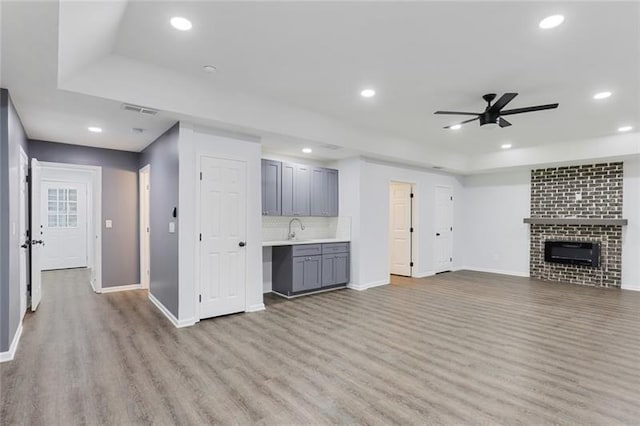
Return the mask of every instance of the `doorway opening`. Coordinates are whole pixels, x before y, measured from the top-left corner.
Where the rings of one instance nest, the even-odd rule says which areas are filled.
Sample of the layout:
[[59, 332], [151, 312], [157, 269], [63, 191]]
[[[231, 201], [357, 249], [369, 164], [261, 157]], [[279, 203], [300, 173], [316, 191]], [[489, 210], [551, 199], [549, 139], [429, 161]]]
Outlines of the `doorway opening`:
[[150, 176], [151, 166], [148, 164], [139, 170], [139, 185], [140, 225], [140, 283], [142, 287], [148, 289], [150, 285], [150, 199]]
[[415, 220], [417, 219], [415, 197], [415, 183], [397, 182], [390, 182], [389, 191], [389, 235], [390, 271], [391, 275], [412, 277], [416, 266], [417, 250], [417, 239], [413, 237], [416, 230]]
[[102, 287], [101, 260], [101, 168], [97, 167], [59, 163], [40, 162], [34, 158], [31, 165], [31, 309], [35, 311], [42, 296], [42, 272], [46, 271], [77, 268], [86, 268], [88, 272], [86, 276], [94, 291], [100, 292]]

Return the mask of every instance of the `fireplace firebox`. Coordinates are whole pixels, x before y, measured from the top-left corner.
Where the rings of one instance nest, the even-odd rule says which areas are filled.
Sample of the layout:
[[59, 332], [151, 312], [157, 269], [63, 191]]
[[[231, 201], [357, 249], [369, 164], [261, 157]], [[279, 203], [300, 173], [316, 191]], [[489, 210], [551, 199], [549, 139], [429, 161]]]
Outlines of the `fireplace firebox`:
[[600, 267], [600, 242], [568, 241], [559, 241], [547, 240], [545, 243], [545, 261], [554, 263], [569, 264], [596, 267]]

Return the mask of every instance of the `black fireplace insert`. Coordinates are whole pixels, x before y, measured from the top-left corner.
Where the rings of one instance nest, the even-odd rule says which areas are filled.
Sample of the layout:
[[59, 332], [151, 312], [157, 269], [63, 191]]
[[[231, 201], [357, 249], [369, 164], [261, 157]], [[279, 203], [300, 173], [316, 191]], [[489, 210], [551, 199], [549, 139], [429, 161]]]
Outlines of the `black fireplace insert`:
[[557, 241], [551, 241], [547, 240], [545, 243], [545, 261], [548, 262], [596, 267], [600, 266], [600, 242]]

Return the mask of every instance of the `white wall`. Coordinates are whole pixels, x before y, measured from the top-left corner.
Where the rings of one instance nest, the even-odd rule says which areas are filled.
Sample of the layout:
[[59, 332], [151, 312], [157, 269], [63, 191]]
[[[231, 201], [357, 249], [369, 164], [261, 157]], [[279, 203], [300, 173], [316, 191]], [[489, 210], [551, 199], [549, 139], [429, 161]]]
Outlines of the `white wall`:
[[246, 277], [247, 281], [246, 296], [246, 311], [253, 311], [263, 309], [262, 257], [261, 201], [261, 148], [259, 142], [236, 139], [231, 135], [214, 130], [197, 127], [186, 123], [181, 123], [179, 145], [180, 162], [179, 183], [179, 203], [178, 222], [180, 230], [179, 239], [179, 322], [189, 323], [197, 321], [197, 255], [198, 233], [196, 200], [199, 176], [199, 155], [207, 155], [223, 157], [230, 156], [243, 158], [247, 163], [248, 176], [247, 183], [247, 218]]
[[623, 217], [629, 220], [628, 226], [623, 227], [622, 262], [622, 288], [640, 290], [640, 159], [629, 160], [624, 162], [623, 195]]
[[462, 244], [461, 233], [458, 228], [462, 224], [463, 200], [463, 190], [460, 177], [416, 168], [405, 167], [366, 159], [355, 159], [339, 162], [341, 215], [352, 217], [352, 234], [351, 287], [361, 289], [389, 283], [390, 270], [389, 235], [389, 186], [392, 181], [406, 182], [415, 184], [415, 196], [414, 201], [417, 205], [417, 215], [414, 219], [415, 235], [417, 239], [417, 253], [414, 257], [414, 276], [427, 276], [433, 274], [435, 269], [435, 225], [433, 221], [435, 210], [435, 188], [439, 185], [451, 186], [454, 199], [454, 216], [453, 220], [454, 234], [453, 246], [454, 256], [453, 268], [460, 266]]
[[464, 178], [464, 199], [466, 207], [463, 213], [463, 249], [464, 269], [475, 270], [523, 276], [529, 276], [529, 225], [523, 223], [523, 218], [530, 216], [530, 170], [523, 170], [510, 172], [471, 176]]

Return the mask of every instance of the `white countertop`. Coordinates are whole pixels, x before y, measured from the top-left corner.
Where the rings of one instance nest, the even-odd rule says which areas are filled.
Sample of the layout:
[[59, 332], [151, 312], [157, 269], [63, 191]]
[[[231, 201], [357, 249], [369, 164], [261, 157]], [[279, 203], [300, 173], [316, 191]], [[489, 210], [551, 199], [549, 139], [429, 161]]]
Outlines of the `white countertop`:
[[309, 239], [291, 240], [269, 241], [263, 241], [262, 245], [263, 247], [278, 246], [298, 245], [305, 244], [335, 243], [344, 242], [349, 242], [349, 239], [344, 239], [328, 238], [326, 239]]

